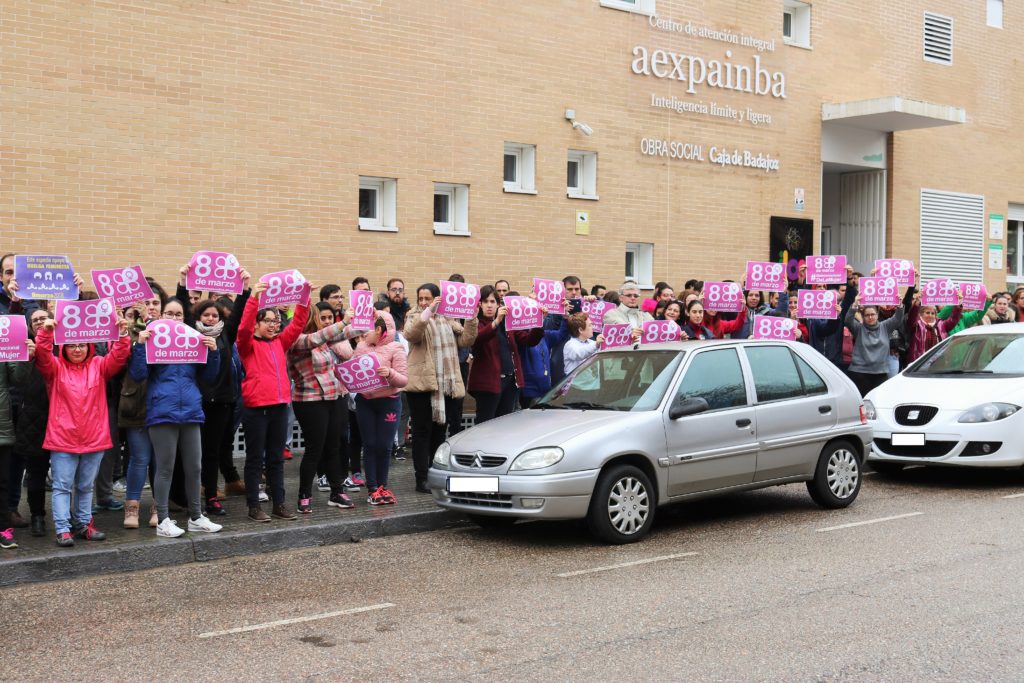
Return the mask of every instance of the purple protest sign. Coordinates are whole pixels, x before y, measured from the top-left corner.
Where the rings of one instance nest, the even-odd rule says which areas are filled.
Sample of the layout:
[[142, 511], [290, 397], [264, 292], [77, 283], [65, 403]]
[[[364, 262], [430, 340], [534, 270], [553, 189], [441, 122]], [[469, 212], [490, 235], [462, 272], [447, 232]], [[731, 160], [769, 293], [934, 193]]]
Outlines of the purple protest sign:
[[935, 306], [958, 305], [959, 301], [957, 285], [950, 278], [939, 278], [924, 283], [921, 289], [921, 305], [928, 306]]
[[606, 324], [602, 334], [604, 338], [603, 348], [627, 347], [633, 345], [632, 334], [633, 328], [631, 324], [627, 323], [617, 323], [615, 324]]
[[351, 321], [352, 328], [356, 330], [369, 331], [373, 330], [376, 317], [376, 311], [373, 304], [373, 293], [367, 290], [352, 290], [349, 294], [350, 304], [353, 311], [353, 317]]
[[797, 300], [797, 314], [799, 318], [818, 319], [835, 319], [839, 316], [836, 309], [837, 295], [837, 290], [823, 290], [803, 289], [798, 291]]
[[603, 318], [606, 313], [617, 307], [613, 303], [601, 300], [592, 300], [583, 299], [581, 306], [581, 311], [587, 314], [596, 333], [601, 334], [604, 328]]
[[846, 270], [847, 260], [845, 255], [807, 255], [805, 262], [807, 267], [806, 284], [842, 284], [847, 282], [847, 275]]
[[964, 310], [983, 310], [987, 301], [988, 296], [986, 287], [981, 283], [975, 283], [963, 282], [959, 284], [959, 288], [963, 301], [962, 305]]
[[364, 393], [389, 387], [389, 383], [385, 378], [378, 375], [377, 371], [380, 366], [379, 360], [375, 354], [368, 353], [336, 365], [335, 374], [350, 393]]
[[895, 277], [874, 276], [870, 277], [865, 276], [859, 279], [859, 293], [861, 305], [872, 305], [895, 306], [900, 304], [899, 288]]
[[564, 287], [562, 282], [558, 280], [551, 280], [540, 278], [534, 278], [534, 294], [539, 305], [547, 308], [550, 313], [562, 314], [565, 312], [564, 305]]
[[54, 339], [55, 344], [112, 342], [118, 339], [119, 333], [114, 303], [110, 298], [77, 302], [57, 301], [55, 315], [56, 325]]
[[520, 296], [505, 296], [503, 301], [506, 308], [505, 326], [508, 331], [533, 329], [543, 326], [543, 313], [538, 302], [531, 298]]
[[136, 265], [123, 268], [91, 270], [91, 277], [94, 285], [101, 296], [111, 298], [118, 308], [124, 308], [138, 301], [154, 298], [154, 294], [142, 271], [141, 266]]
[[0, 361], [29, 361], [27, 342], [28, 334], [26, 319], [23, 315], [0, 315]]
[[198, 251], [192, 257], [186, 277], [186, 287], [190, 290], [201, 290], [228, 293], [241, 294], [244, 288], [241, 276], [241, 269], [238, 261], [234, 255], [226, 252]]
[[266, 282], [269, 287], [260, 295], [260, 308], [296, 305], [308, 305], [310, 296], [310, 284], [298, 270], [293, 270], [280, 271], [264, 275], [260, 278], [260, 282]]
[[756, 290], [772, 292], [783, 292], [788, 288], [788, 282], [784, 265], [780, 263], [748, 261], [746, 267], [746, 286], [748, 290]]
[[480, 298], [480, 288], [476, 285], [443, 280], [440, 284], [440, 292], [441, 302], [437, 310], [437, 314], [456, 319], [468, 319], [476, 317]]
[[681, 334], [681, 328], [675, 321], [669, 320], [643, 321], [642, 328], [641, 343], [647, 344], [678, 341]]
[[904, 259], [876, 259], [875, 266], [877, 276], [885, 278], [894, 278], [898, 287], [907, 287], [914, 286], [916, 282], [916, 273], [914, 265], [910, 260]]
[[74, 283], [74, 271], [71, 263], [67, 256], [45, 255], [16, 255], [15, 260], [15, 278], [18, 284], [18, 296], [23, 299], [40, 300], [61, 300], [74, 301], [78, 299], [79, 289]]
[[148, 364], [206, 363], [208, 350], [202, 340], [204, 335], [178, 320], [160, 319], [150, 323], [146, 328], [151, 332], [146, 344], [146, 358]]
[[771, 316], [754, 316], [752, 331], [752, 338], [756, 339], [777, 340], [796, 340], [797, 322], [793, 319]]
[[716, 312], [740, 312], [745, 306], [743, 293], [739, 284], [734, 282], [722, 282], [710, 281], [704, 283], [703, 291], [704, 297], [704, 308]]

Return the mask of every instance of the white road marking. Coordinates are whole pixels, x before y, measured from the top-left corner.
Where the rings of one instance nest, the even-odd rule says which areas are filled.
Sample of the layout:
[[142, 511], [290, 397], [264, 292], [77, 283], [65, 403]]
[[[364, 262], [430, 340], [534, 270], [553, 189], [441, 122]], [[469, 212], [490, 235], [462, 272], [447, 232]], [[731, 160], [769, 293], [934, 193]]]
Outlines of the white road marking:
[[904, 514], [851, 523], [830, 527], [818, 529], [817, 532], [826, 532], [866, 525], [906, 518], [925, 514], [922, 512], [914, 512]]
[[1024, 493], [1017, 493], [1019, 494], [1015, 494], [1003, 496], [1004, 499], [1010, 499], [1024, 497]]
[[698, 555], [698, 552], [685, 552], [633, 561], [593, 568], [560, 573], [556, 575], [557, 577], [566, 578], [593, 573], [608, 571], [656, 562]]
[[339, 616], [359, 613], [395, 607], [394, 603], [383, 603], [379, 604], [300, 617], [285, 619], [219, 631], [200, 633], [197, 638], [207, 638], [266, 629], [281, 626], [318, 620]]

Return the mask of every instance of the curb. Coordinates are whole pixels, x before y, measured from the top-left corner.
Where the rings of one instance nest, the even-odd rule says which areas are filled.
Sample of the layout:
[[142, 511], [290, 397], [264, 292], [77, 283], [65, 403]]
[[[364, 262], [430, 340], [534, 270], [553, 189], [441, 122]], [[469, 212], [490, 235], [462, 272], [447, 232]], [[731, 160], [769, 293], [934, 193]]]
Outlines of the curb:
[[297, 526], [275, 526], [265, 530], [188, 536], [178, 539], [160, 539], [106, 546], [100, 544], [90, 546], [86, 549], [60, 550], [52, 554], [0, 562], [0, 587], [28, 583], [63, 580], [103, 574], [118, 573], [294, 549], [331, 545], [373, 538], [424, 532], [466, 526], [467, 520], [458, 513], [438, 509], [431, 511], [400, 514], [373, 519], [341, 520]]

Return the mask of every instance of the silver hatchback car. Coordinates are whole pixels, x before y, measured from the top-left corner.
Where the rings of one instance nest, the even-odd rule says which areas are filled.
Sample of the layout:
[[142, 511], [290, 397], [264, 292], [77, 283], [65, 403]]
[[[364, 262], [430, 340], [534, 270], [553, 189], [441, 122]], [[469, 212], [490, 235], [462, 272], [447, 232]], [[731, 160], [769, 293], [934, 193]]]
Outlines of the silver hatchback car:
[[520, 519], [586, 519], [595, 536], [613, 544], [641, 540], [650, 531], [658, 505], [718, 494], [804, 481], [813, 500], [825, 508], [843, 508], [854, 501], [861, 485], [861, 464], [872, 436], [857, 389], [851, 381], [815, 350], [802, 343], [748, 340], [681, 342], [603, 351], [590, 358], [532, 408], [486, 422], [453, 436], [436, 451], [427, 480], [436, 503], [445, 508], [461, 511], [483, 526], [499, 526]]

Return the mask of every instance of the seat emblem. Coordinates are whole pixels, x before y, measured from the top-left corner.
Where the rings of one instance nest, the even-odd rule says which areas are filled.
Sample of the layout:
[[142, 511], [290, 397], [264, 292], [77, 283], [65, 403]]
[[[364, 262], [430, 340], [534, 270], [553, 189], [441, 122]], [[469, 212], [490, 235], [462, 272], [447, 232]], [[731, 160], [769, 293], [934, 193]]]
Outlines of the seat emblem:
[[920, 410], [912, 410], [908, 412], [907, 419], [910, 420], [915, 420], [919, 419], [920, 415]]

